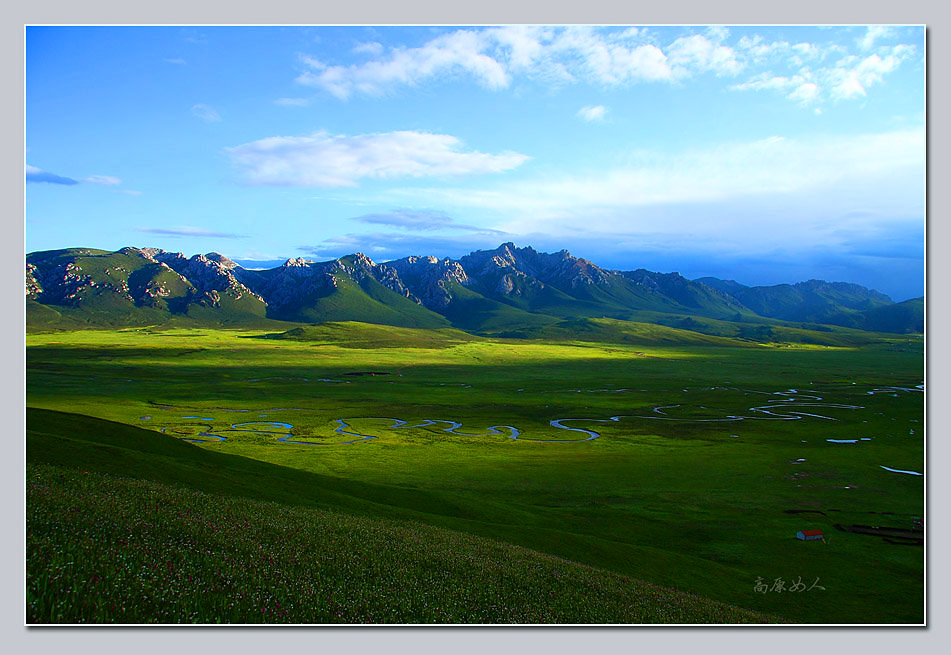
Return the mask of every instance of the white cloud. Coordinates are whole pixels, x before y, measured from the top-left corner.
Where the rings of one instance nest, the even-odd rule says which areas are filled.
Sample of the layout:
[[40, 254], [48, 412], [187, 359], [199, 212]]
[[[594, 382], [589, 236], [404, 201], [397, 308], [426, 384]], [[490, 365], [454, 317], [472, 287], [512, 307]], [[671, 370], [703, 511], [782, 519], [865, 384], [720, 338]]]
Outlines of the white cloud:
[[877, 54], [873, 54], [861, 62], [856, 69], [858, 74], [863, 78], [863, 82], [867, 85], [882, 81], [881, 75], [894, 71], [900, 63], [900, 57], [895, 55], [887, 55], [884, 59]]
[[279, 98], [274, 101], [274, 104], [281, 106], [297, 107], [298, 106], [305, 106], [309, 105], [309, 100], [305, 98]]
[[247, 182], [255, 185], [329, 187], [354, 186], [362, 178], [381, 179], [433, 176], [453, 176], [501, 172], [517, 167], [529, 158], [525, 155], [508, 151], [497, 155], [462, 150], [462, 142], [454, 136], [411, 131], [397, 131], [350, 136], [318, 132], [308, 136], [290, 137], [279, 136], [267, 138], [226, 149], [235, 167], [240, 170]]
[[394, 48], [387, 59], [371, 61], [361, 65], [331, 66], [307, 56], [302, 57], [302, 61], [311, 69], [301, 74], [295, 81], [305, 85], [323, 88], [339, 98], [345, 99], [355, 92], [378, 95], [394, 84], [414, 84], [438, 75], [464, 72], [474, 76], [485, 88], [496, 89], [507, 86], [509, 81], [502, 64], [482, 52], [487, 48], [485, 32], [459, 30], [438, 37], [419, 48]]
[[548, 54], [544, 42], [552, 40], [553, 29], [541, 26], [522, 25], [506, 26], [485, 31], [489, 42], [494, 42], [500, 53], [498, 58], [504, 62], [509, 70], [515, 72], [528, 72], [541, 65], [549, 65], [546, 61]]
[[752, 37], [746, 36], [741, 37], [737, 44], [738, 47], [743, 50], [750, 50], [757, 47], [760, 47], [764, 42], [763, 38], [757, 34]]
[[835, 54], [842, 55], [845, 51], [840, 45], [833, 43], [818, 44], [809, 42], [790, 43], [785, 41], [766, 42], [759, 34], [752, 37], [744, 36], [737, 42], [737, 50], [738, 56], [748, 67], [757, 65], [786, 66], [797, 68], [817, 63]]
[[832, 98], [838, 100], [867, 95], [866, 89], [872, 85], [882, 83], [884, 74], [894, 71], [900, 65], [904, 51], [899, 54], [889, 54], [882, 58], [877, 53], [860, 60], [856, 57], [848, 57], [839, 62], [839, 66], [831, 71], [830, 75], [833, 85], [830, 91]]
[[759, 75], [744, 83], [733, 85], [729, 89], [736, 90], [776, 90], [786, 93], [786, 97], [804, 106], [808, 105], [818, 100], [820, 93], [820, 86], [810, 77], [802, 75], [794, 75], [790, 77], [776, 76], [771, 76], [767, 73]]
[[650, 28], [609, 28], [580, 25], [558, 26], [513, 25], [500, 27], [458, 29], [444, 32], [420, 46], [387, 48], [375, 42], [356, 45], [355, 51], [369, 56], [369, 60], [341, 66], [302, 53], [299, 58], [305, 69], [295, 80], [300, 84], [319, 88], [343, 100], [356, 94], [377, 95], [449, 77], [470, 78], [488, 90], [506, 89], [521, 77], [554, 86], [581, 83], [610, 87], [628, 86], [646, 82], [680, 84], [702, 75], [734, 77], [749, 70], [750, 79], [730, 87], [735, 90], [774, 89], [800, 105], [815, 105], [825, 101], [859, 97], [916, 51], [913, 45], [880, 46], [881, 40], [895, 37], [897, 32], [885, 26], [870, 26], [850, 49], [880, 59], [865, 63], [865, 69], [855, 69], [863, 59], [849, 54], [849, 46], [830, 42], [768, 41], [758, 34], [745, 35], [731, 42], [728, 30], [717, 25], [704, 30], [691, 29], [671, 42], [662, 43], [663, 32]]
[[296, 79], [298, 83], [323, 89], [343, 100], [356, 93], [379, 95], [399, 86], [413, 86], [441, 76], [470, 76], [486, 89], [495, 90], [509, 87], [514, 77], [520, 75], [557, 83], [584, 81], [613, 86], [648, 81], [671, 81], [709, 72], [719, 75], [735, 75], [746, 67], [738, 52], [723, 43], [729, 34], [724, 28], [715, 27], [699, 33], [679, 38], [664, 48], [647, 29], [631, 28], [621, 30], [578, 26], [556, 27], [516, 25], [485, 29], [466, 28], [442, 34], [417, 48], [398, 47], [387, 50], [378, 44], [358, 46], [359, 52], [376, 56], [371, 60], [360, 64], [334, 65], [303, 54], [299, 58], [306, 68]]
[[577, 116], [588, 122], [595, 121], [602, 121], [607, 113], [608, 109], [602, 105], [598, 105], [596, 106], [586, 106], [582, 108], [577, 112]]
[[387, 261], [410, 254], [421, 255], [437, 254], [441, 256], [458, 257], [481, 248], [490, 250], [509, 238], [507, 234], [494, 231], [477, 231], [460, 234], [420, 234], [413, 232], [396, 233], [388, 231], [386, 232], [347, 234], [326, 239], [321, 244], [298, 246], [298, 250], [312, 257], [323, 259], [330, 259], [345, 253], [362, 252], [372, 252], [376, 261]]
[[622, 46], [606, 47], [597, 47], [590, 53], [589, 64], [596, 75], [596, 79], [601, 83], [614, 85], [642, 81], [660, 81], [673, 79], [674, 75], [666, 56], [660, 48], [647, 44], [628, 49]]
[[563, 72], [565, 81], [585, 80], [608, 86], [614, 86], [645, 81], [671, 81], [674, 76], [664, 52], [654, 44], [646, 43], [630, 46], [626, 44], [627, 38], [622, 39], [606, 36], [587, 26], [573, 26], [556, 33], [548, 44], [544, 44], [542, 61], [547, 62], [543, 69], [555, 70], [555, 61]]
[[453, 225], [453, 219], [445, 212], [433, 210], [396, 209], [394, 210], [362, 215], [349, 219], [358, 222], [383, 225], [418, 231], [428, 231], [444, 229]]
[[492, 234], [499, 234], [498, 231], [476, 226], [456, 223], [449, 215], [442, 211], [426, 209], [395, 209], [390, 211], [378, 212], [354, 217], [349, 220], [369, 224], [383, 225], [418, 232], [425, 232], [449, 230], [469, 233]]
[[727, 35], [719, 31], [714, 33], [715, 38], [711, 39], [699, 34], [679, 38], [668, 48], [667, 57], [679, 76], [686, 76], [694, 73], [713, 72], [719, 76], [737, 74], [744, 68], [744, 64], [737, 58], [737, 52], [719, 42]]
[[810, 104], [812, 102], [818, 97], [819, 91], [818, 85], [813, 82], [804, 82], [795, 88], [791, 93], [787, 95], [787, 98], [794, 100], [804, 105]]
[[187, 64], [186, 60], [179, 58], [166, 58], [163, 60], [167, 63], [177, 65], [185, 65]]
[[713, 40], [717, 42], [725, 41], [730, 35], [729, 29], [724, 25], [712, 25], [707, 27], [706, 31], [706, 35]]
[[755, 76], [746, 82], [732, 85], [728, 88], [732, 90], [759, 90], [770, 89], [783, 91], [787, 89], [803, 83], [805, 79], [800, 76], [787, 77], [781, 76], [774, 76], [769, 73], [762, 73]]
[[353, 47], [352, 52], [359, 54], [380, 55], [383, 51], [383, 46], [378, 42], [366, 42], [364, 43], [360, 43]]
[[753, 37], [743, 36], [737, 43], [737, 47], [742, 53], [750, 58], [755, 62], [759, 63], [779, 53], [786, 53], [790, 48], [789, 42], [778, 42], [766, 43], [760, 35], [754, 35]]
[[893, 36], [894, 32], [890, 27], [881, 25], [872, 25], [867, 28], [866, 34], [861, 39], [857, 39], [860, 49], [864, 51], [870, 50], [874, 45], [875, 41], [884, 38], [889, 38]]
[[111, 176], [97, 175], [93, 175], [82, 180], [89, 183], [104, 185], [117, 185], [121, 183], [121, 179]]
[[619, 34], [617, 38], [621, 40], [633, 39], [644, 34], [644, 30], [636, 27], [629, 27]]
[[[474, 190], [460, 188], [403, 190], [399, 195], [452, 206], [495, 211], [513, 220], [495, 227], [514, 234], [541, 232], [579, 234], [596, 226], [601, 232], [643, 230], [656, 231], [667, 227], [635, 221], [640, 212], [663, 207], [687, 207], [699, 203], [719, 203], [728, 205], [753, 199], [766, 204], [793, 197], [820, 204], [821, 200], [835, 194], [860, 196], [863, 202], [888, 204], [923, 197], [925, 140], [922, 129], [876, 134], [828, 138], [798, 139], [778, 137], [671, 155], [637, 153], [634, 165], [555, 178], [544, 178]], [[687, 212], [690, 224], [679, 228], [699, 235], [713, 233], [724, 226], [707, 223], [703, 211]], [[798, 217], [799, 228], [822, 221], [822, 214]], [[872, 189], [880, 196], [873, 199], [857, 189]], [[770, 220], [760, 220], [748, 229], [761, 229]], [[907, 181], [921, 180], [921, 189]]]
[[182, 237], [201, 237], [224, 238], [247, 238], [247, 236], [239, 234], [219, 232], [191, 226], [173, 226], [171, 227], [134, 227], [133, 229], [137, 231], [167, 236]]
[[855, 71], [841, 70], [838, 82], [831, 88], [830, 93], [831, 97], [836, 100], [848, 99], [867, 95], [865, 89], [859, 80]]
[[891, 54], [903, 60], [912, 56], [916, 50], [915, 46], [906, 44], [900, 44], [891, 48]]
[[814, 44], [806, 42], [794, 44], [791, 48], [794, 53], [790, 61], [795, 65], [802, 65], [807, 60], [812, 60], [822, 58], [824, 54], [824, 50], [820, 47]]
[[221, 117], [215, 109], [205, 104], [196, 104], [191, 109], [192, 114], [201, 119], [207, 122], [217, 122], [221, 121]]
[[[815, 68], [803, 67], [796, 73], [789, 76], [775, 75], [770, 72], [764, 72], [754, 75], [745, 82], [729, 86], [730, 90], [773, 90], [785, 93], [787, 98], [805, 106], [819, 103], [826, 99], [837, 101], [865, 97], [869, 87], [884, 83], [884, 76], [898, 69], [902, 62], [915, 54], [915, 47], [908, 45], [897, 45], [892, 47], [879, 48], [879, 52], [866, 56], [846, 55], [831, 65]], [[792, 48], [801, 55], [794, 55], [793, 60], [800, 61], [802, 57], [821, 60], [833, 53], [839, 52], [838, 47], [830, 47], [814, 52], [811, 44], [798, 44]]]

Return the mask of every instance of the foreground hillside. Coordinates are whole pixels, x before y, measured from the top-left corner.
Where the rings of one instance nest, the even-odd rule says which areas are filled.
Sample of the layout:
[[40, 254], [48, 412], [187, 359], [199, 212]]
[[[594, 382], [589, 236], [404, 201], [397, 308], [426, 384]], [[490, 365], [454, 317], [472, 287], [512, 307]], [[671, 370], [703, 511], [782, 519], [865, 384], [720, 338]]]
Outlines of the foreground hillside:
[[359, 517], [322, 510], [269, 503], [60, 467], [39, 465], [27, 467], [27, 623], [490, 623], [766, 623], [770, 617], [499, 542], [416, 523]]
[[567, 252], [544, 253], [506, 243], [493, 250], [477, 251], [458, 259], [412, 256], [380, 264], [359, 253], [324, 262], [290, 258], [282, 266], [265, 270], [246, 269], [219, 253], [186, 256], [153, 248], [124, 248], [116, 252], [79, 248], [31, 253], [26, 258], [27, 325], [30, 330], [159, 325], [265, 327], [278, 321], [309, 324], [333, 321], [356, 321], [394, 326], [436, 329], [452, 327], [480, 334], [517, 334], [521, 331], [543, 330], [560, 322], [601, 319], [656, 322], [671, 325], [671, 320], [725, 321], [746, 327], [818, 329], [821, 323], [875, 331], [914, 333], [923, 332], [923, 304], [912, 302], [897, 304], [881, 293], [853, 284], [816, 281], [770, 287], [749, 287], [713, 278], [691, 281], [676, 273], [607, 270]]

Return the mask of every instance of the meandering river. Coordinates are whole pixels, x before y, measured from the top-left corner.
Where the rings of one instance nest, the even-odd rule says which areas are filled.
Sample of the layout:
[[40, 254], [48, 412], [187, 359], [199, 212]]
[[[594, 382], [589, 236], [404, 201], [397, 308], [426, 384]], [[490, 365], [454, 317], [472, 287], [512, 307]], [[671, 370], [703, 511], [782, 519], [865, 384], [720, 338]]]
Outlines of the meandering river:
[[[352, 438], [341, 441], [311, 441], [293, 438], [293, 424], [276, 421], [255, 421], [231, 424], [226, 428], [207, 427], [196, 436], [205, 438], [182, 438], [192, 442], [226, 441], [228, 437], [224, 433], [231, 432], [277, 436], [277, 441], [290, 444], [321, 446], [340, 446], [378, 439], [381, 435], [364, 433], [379, 431], [365, 428], [360, 433], [350, 424], [355, 421], [387, 421], [384, 430], [411, 429], [442, 425], [441, 430], [450, 434], [469, 437], [504, 436], [511, 440], [544, 443], [569, 443], [591, 441], [602, 435], [593, 429], [570, 426], [564, 423], [600, 423], [619, 422], [623, 419], [634, 419], [700, 423], [774, 420], [787, 421], [807, 418], [834, 421], [839, 420], [824, 410], [861, 410], [863, 406], [851, 404], [827, 402], [820, 396], [813, 393], [802, 393], [796, 389], [768, 392], [730, 387], [705, 387], [704, 391], [727, 391], [770, 396], [765, 403], [750, 407], [742, 414], [708, 415], [714, 411], [705, 406], [677, 404], [656, 406], [647, 414], [614, 415], [607, 418], [579, 417], [551, 419], [549, 423], [550, 427], [586, 436], [567, 439], [526, 438], [517, 427], [509, 425], [491, 425], [483, 432], [460, 432], [461, 422], [450, 419], [427, 419], [413, 424], [401, 419], [389, 417], [365, 417], [332, 419], [336, 426], [333, 433]], [[866, 394], [906, 392], [923, 392], [923, 384], [915, 387], [875, 387]], [[213, 424], [215, 418], [193, 415], [181, 417]], [[831, 443], [858, 443], [859, 439], [829, 439]], [[913, 474], [917, 473], [881, 467], [890, 471]], [[695, 410], [703, 410], [709, 414], [695, 415]], [[299, 411], [299, 408], [278, 408], [272, 411], [283, 409]], [[225, 410], [221, 411], [246, 412], [251, 410]]]

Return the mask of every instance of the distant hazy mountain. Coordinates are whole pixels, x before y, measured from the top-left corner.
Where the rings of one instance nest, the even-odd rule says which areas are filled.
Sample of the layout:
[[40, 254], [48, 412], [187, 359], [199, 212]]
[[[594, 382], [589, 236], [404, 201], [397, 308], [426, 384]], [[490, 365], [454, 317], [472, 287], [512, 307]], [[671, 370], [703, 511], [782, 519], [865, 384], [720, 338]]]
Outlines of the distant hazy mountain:
[[923, 298], [895, 304], [887, 295], [857, 284], [811, 280], [791, 285], [787, 284], [748, 287], [729, 280], [707, 277], [694, 280], [729, 294], [746, 307], [760, 316], [784, 320], [835, 325], [875, 331], [906, 333], [923, 331]]
[[704, 284], [725, 293], [733, 295], [740, 290], [750, 288], [732, 280], [724, 280], [713, 277], [701, 277], [693, 281]]
[[893, 304], [878, 307], [862, 312], [864, 319], [860, 329], [883, 332], [902, 333], [924, 333], [924, 298], [920, 297]]
[[439, 328], [452, 327], [483, 333], [517, 332], [582, 319], [613, 319], [655, 322], [680, 327], [701, 324], [688, 317], [747, 323], [776, 324], [780, 321], [829, 324], [896, 332], [921, 331], [923, 303], [892, 303], [887, 296], [857, 285], [815, 281], [771, 287], [751, 287], [713, 278], [691, 281], [676, 273], [607, 270], [567, 252], [543, 253], [506, 243], [493, 250], [477, 251], [458, 259], [411, 256], [379, 265], [360, 253], [321, 263], [297, 258], [269, 270], [247, 270], [218, 252], [189, 257], [152, 248], [124, 248], [116, 252], [79, 248], [28, 254], [26, 264], [28, 323], [31, 327], [83, 325], [143, 325], [170, 321], [231, 325], [252, 324], [270, 320], [310, 323], [350, 320], [407, 327]]

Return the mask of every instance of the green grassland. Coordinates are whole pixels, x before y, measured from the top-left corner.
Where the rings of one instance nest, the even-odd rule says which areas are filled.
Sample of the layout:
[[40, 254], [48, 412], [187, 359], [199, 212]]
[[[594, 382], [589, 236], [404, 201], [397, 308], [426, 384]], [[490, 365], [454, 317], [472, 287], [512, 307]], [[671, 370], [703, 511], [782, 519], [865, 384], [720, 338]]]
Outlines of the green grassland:
[[[145, 328], [27, 335], [28, 459], [48, 485], [86, 484], [71, 469], [160, 482], [150, 493], [172, 495], [195, 489], [222, 499], [232, 516], [280, 515], [299, 526], [327, 521], [327, 530], [346, 530], [347, 521], [411, 521], [412, 527], [379, 523], [379, 530], [435, 530], [454, 549], [519, 553], [504, 565], [531, 569], [547, 555], [569, 561], [582, 580], [613, 580], [610, 593], [633, 594], [644, 582], [705, 598], [705, 609], [691, 614], [584, 612], [569, 604], [482, 615], [446, 598], [457, 621], [680, 622], [768, 620], [804, 623], [919, 623], [923, 621], [923, 548], [889, 543], [877, 537], [838, 531], [835, 523], [909, 527], [924, 511], [924, 477], [884, 471], [883, 467], [924, 472], [923, 363], [921, 338], [833, 333], [850, 345], [763, 343], [654, 326], [618, 326], [605, 318], [582, 340], [569, 340], [552, 326], [546, 339], [492, 339], [449, 329], [421, 330], [339, 322], [280, 332]], [[292, 621], [385, 620], [376, 610], [339, 617], [299, 605]], [[361, 560], [361, 574], [417, 561], [384, 549]], [[82, 621], [144, 620], [98, 607], [81, 616]], [[28, 561], [28, 579], [50, 580], [46, 556]], [[821, 528], [827, 543], [797, 541], [795, 532]], [[43, 528], [27, 548], [51, 548], [50, 528]], [[756, 615], [718, 614], [714, 602], [751, 610]], [[599, 438], [558, 428], [549, 421], [570, 418], [564, 425], [599, 432]], [[406, 622], [444, 620], [423, 611], [392, 619]], [[39, 620], [60, 621], [48, 604], [35, 606]], [[754, 591], [758, 578], [773, 586], [780, 577], [786, 590]], [[338, 420], [345, 421], [349, 433], [377, 437], [350, 443]], [[184, 530], [166, 517], [149, 529]], [[514, 439], [490, 426], [515, 426], [520, 438]], [[205, 501], [202, 520], [213, 521], [212, 501]], [[273, 510], [234, 497], [282, 504]], [[797, 592], [787, 590], [799, 579], [814, 588]], [[425, 423], [427, 419], [461, 423], [456, 432], [447, 432], [448, 423]], [[195, 620], [192, 614], [170, 613], [168, 620]], [[96, 477], [89, 488], [120, 484]], [[342, 573], [334, 570], [323, 584], [332, 586]], [[137, 501], [129, 498], [125, 516], [133, 516]], [[417, 575], [387, 572], [401, 581]], [[48, 465], [70, 469], [54, 475]], [[276, 539], [261, 536], [262, 548]]]
[[[166, 485], [46, 466], [28, 466], [29, 522], [37, 534], [30, 540], [29, 560], [43, 563], [53, 574], [28, 578], [28, 621], [202, 623], [586, 623], [766, 623], [777, 619], [491, 540], [406, 521], [367, 518], [318, 509], [214, 495]], [[79, 538], [62, 540], [63, 531]]]

